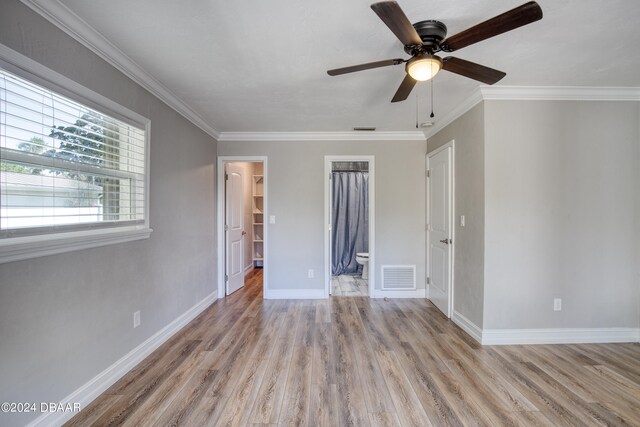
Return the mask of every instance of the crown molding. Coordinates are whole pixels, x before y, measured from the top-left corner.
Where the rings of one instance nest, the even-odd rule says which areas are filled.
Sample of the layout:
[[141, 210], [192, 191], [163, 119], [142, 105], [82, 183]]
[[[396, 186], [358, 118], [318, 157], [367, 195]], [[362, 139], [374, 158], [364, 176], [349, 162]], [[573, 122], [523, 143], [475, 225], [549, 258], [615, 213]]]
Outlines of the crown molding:
[[548, 100], [557, 101], [640, 101], [640, 88], [636, 87], [582, 87], [560, 86], [556, 87], [548, 86], [479, 86], [470, 96], [448, 113], [432, 127], [425, 131], [426, 139], [431, 137], [482, 101], [518, 100], [523, 101]]
[[56, 0], [20, 0], [27, 6], [79, 42], [158, 98], [195, 125], [217, 140], [221, 133], [186, 104], [175, 94], [141, 67], [134, 61], [82, 19], [63, 4]]
[[218, 142], [241, 142], [239, 141], [250, 142], [299, 141], [297, 142], [308, 141], [426, 141], [425, 134], [421, 131], [374, 131], [370, 132], [354, 131], [348, 132], [221, 132]]
[[640, 88], [636, 87], [588, 87], [566, 86], [488, 86], [481, 86], [479, 89], [484, 100], [559, 100], [582, 101], [640, 101]]
[[427, 139], [436, 134], [482, 101], [483, 101], [483, 95], [479, 88], [478, 88], [467, 98], [459, 104], [452, 110], [446, 114], [439, 120], [435, 122], [435, 125], [425, 131], [425, 135]]

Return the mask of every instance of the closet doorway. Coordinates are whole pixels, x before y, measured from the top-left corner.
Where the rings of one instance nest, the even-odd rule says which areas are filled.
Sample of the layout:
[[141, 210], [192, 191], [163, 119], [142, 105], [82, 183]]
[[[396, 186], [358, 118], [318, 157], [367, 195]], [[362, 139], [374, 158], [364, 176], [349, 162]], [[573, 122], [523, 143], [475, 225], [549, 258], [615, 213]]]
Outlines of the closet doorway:
[[224, 297], [244, 287], [244, 278], [255, 269], [263, 269], [263, 292], [267, 285], [267, 265], [266, 252], [267, 230], [265, 222], [267, 208], [266, 157], [231, 157], [221, 156], [218, 160], [217, 234], [218, 250], [217, 274], [218, 284], [218, 297]]
[[375, 203], [374, 156], [325, 156], [325, 296], [372, 296], [375, 285]]

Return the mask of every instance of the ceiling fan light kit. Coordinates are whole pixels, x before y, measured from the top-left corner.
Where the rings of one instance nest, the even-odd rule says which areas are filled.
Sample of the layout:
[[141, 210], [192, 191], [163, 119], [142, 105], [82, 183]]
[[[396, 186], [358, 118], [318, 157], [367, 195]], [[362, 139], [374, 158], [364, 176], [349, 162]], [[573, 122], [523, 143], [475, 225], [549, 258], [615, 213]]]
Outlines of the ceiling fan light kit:
[[406, 71], [415, 81], [426, 81], [432, 79], [439, 71], [442, 68], [443, 62], [437, 55], [424, 54], [411, 58], [406, 64]]
[[472, 27], [448, 38], [446, 25], [440, 21], [424, 20], [412, 25], [396, 1], [382, 1], [371, 5], [371, 8], [404, 45], [404, 51], [412, 57], [407, 60], [399, 58], [368, 63], [335, 69], [327, 71], [330, 76], [334, 76], [353, 72], [405, 63], [406, 74], [391, 102], [405, 101], [417, 82], [431, 80], [441, 69], [454, 73], [491, 85], [502, 79], [506, 73], [469, 61], [453, 57], [440, 58], [436, 53], [441, 52], [452, 52], [470, 45], [507, 32], [541, 19], [543, 14], [541, 8], [535, 1], [531, 1]]

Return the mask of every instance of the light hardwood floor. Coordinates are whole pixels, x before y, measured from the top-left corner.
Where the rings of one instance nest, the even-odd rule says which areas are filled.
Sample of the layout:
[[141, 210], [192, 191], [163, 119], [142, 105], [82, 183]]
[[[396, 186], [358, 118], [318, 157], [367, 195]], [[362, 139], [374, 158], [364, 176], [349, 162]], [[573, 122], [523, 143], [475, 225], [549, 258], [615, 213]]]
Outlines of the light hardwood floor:
[[331, 281], [331, 291], [333, 296], [368, 296], [369, 292], [368, 284], [367, 280], [358, 275], [341, 275], [337, 276], [332, 276]]
[[67, 425], [146, 425], [169, 426], [268, 425], [379, 426], [480, 425], [487, 426], [640, 425], [640, 344], [594, 345], [480, 346], [425, 300], [377, 300], [360, 297], [334, 297], [329, 300], [262, 300], [261, 270], [255, 270], [242, 290], [219, 300], [71, 420]]

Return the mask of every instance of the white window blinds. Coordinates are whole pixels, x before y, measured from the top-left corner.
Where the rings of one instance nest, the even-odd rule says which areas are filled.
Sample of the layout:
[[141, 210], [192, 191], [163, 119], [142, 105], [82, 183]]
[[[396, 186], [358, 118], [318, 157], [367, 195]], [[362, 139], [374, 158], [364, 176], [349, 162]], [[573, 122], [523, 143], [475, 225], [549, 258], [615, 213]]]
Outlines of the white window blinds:
[[145, 218], [145, 167], [146, 161], [145, 130], [109, 116], [0, 69], [0, 238], [63, 231], [144, 223]]

